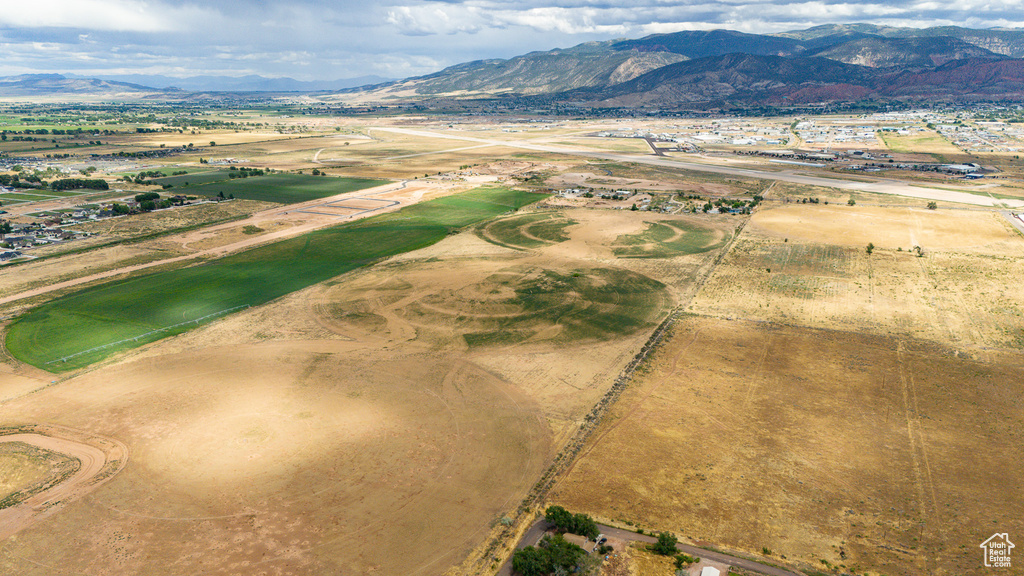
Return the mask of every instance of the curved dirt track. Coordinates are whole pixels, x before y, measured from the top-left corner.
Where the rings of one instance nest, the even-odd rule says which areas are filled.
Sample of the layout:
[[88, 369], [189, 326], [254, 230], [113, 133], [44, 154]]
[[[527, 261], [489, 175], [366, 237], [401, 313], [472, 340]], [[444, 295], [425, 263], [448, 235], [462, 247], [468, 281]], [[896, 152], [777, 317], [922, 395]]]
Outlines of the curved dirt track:
[[45, 450], [62, 454], [78, 460], [81, 464], [80, 468], [66, 480], [48, 489], [33, 495], [16, 505], [0, 510], [0, 542], [22, 529], [59, 511], [63, 505], [88, 493], [118, 473], [127, 464], [128, 448], [118, 441], [60, 428], [37, 427], [29, 431], [0, 435], [0, 442], [20, 442]]

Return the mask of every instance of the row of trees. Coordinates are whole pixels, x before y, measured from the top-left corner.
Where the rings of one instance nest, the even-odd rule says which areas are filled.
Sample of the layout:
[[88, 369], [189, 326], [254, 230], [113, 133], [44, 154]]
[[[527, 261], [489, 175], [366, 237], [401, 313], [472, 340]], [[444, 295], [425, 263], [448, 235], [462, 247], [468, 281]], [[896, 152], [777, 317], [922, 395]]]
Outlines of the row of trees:
[[104, 179], [90, 179], [68, 178], [66, 179], [59, 179], [50, 183], [50, 188], [55, 191], [60, 191], [80, 189], [109, 190], [109, 185]]

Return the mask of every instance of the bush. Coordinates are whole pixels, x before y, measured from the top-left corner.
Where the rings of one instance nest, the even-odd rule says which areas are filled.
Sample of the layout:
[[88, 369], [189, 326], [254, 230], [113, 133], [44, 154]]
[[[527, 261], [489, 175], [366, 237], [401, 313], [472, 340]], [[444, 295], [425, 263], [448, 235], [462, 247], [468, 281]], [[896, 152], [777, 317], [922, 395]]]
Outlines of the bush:
[[700, 562], [700, 557], [694, 557], [684, 553], [680, 553], [675, 555], [675, 567], [679, 569], [683, 568], [691, 564], [695, 563]]
[[160, 194], [153, 192], [146, 192], [135, 195], [134, 200], [140, 203], [146, 201], [156, 200], [160, 198]]
[[676, 545], [678, 541], [674, 535], [666, 532], [660, 532], [657, 537], [657, 542], [650, 547], [650, 550], [658, 554], [668, 556], [674, 556], [677, 552]]

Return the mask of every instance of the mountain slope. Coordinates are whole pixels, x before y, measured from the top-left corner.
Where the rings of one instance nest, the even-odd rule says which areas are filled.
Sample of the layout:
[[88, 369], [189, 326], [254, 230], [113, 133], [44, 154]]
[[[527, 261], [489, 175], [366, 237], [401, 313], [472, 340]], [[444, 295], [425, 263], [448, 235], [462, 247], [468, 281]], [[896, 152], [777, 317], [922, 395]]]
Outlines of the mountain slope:
[[867, 90], [862, 86], [869, 83], [872, 73], [871, 69], [821, 58], [787, 57], [740, 54], [730, 54], [722, 56], [713, 56], [669, 65], [618, 85], [601, 89], [579, 90], [565, 95], [566, 99], [598, 101], [608, 106], [662, 106], [693, 102], [710, 102], [722, 100], [746, 100], [759, 97], [778, 96], [816, 86], [841, 86], [843, 92], [856, 96], [862, 95]]
[[846, 63], [874, 67], [931, 67], [940, 66], [950, 61], [977, 58], [999, 60], [1007, 57], [952, 37], [925, 37], [893, 38], [872, 36], [834, 45], [815, 52], [814, 56], [819, 56]]
[[648, 52], [669, 52], [682, 55], [690, 59], [694, 59], [733, 53], [743, 53], [755, 55], [794, 55], [806, 50], [799, 41], [789, 38], [759, 35], [719, 29], [710, 31], [686, 31], [664, 34], [657, 34], [634, 40], [627, 40], [614, 43], [612, 48], [616, 50], [636, 50]]
[[979, 58], [951, 61], [939, 67], [922, 69], [876, 68], [844, 63], [820, 57], [786, 57], [731, 54], [682, 62], [661, 68], [616, 86], [576, 90], [559, 96], [560, 100], [604, 106], [673, 108], [690, 104], [781, 105], [869, 99], [986, 100], [1019, 101], [1024, 97], [1024, 60]]
[[975, 29], [952, 26], [924, 28], [925, 29], [881, 26], [866, 24], [849, 24], [847, 25], [826, 25], [776, 34], [779, 37], [804, 42], [835, 35], [853, 33], [892, 38], [921, 38], [950, 37], [966, 42], [995, 53], [1016, 58], [1024, 58], [1024, 29]]
[[558, 92], [581, 87], [612, 84], [628, 80], [646, 72], [683, 59], [679, 55], [662, 52], [649, 53], [627, 50], [611, 50], [611, 42], [593, 42], [566, 49], [558, 49], [545, 52], [534, 52], [507, 60], [489, 60], [470, 62], [450, 67], [437, 73], [400, 82], [388, 90], [413, 89], [417, 94], [467, 93], [513, 93], [528, 94]]

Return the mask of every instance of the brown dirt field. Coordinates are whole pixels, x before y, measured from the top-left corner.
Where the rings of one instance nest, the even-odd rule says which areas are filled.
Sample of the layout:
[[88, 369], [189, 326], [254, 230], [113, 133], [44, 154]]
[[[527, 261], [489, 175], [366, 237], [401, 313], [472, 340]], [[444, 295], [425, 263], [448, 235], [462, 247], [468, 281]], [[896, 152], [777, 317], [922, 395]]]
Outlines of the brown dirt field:
[[[867, 333], [929, 339], [977, 356], [988, 354], [994, 349], [1024, 347], [1024, 287], [1019, 280], [1019, 271], [1024, 263], [1024, 242], [999, 213], [982, 211], [957, 211], [811, 205], [802, 204], [759, 210], [691, 306], [689, 311], [720, 317], [771, 321], [825, 328], [837, 327]], [[924, 247], [923, 259], [909, 251], [914, 244]], [[865, 252], [868, 241], [878, 246], [871, 256]]]
[[652, 528], [672, 530], [689, 538], [758, 554], [762, 546], [821, 570], [820, 558], [851, 572], [896, 575], [983, 574], [979, 544], [994, 531], [1021, 532], [1024, 497], [1017, 488], [1024, 480], [1021, 426], [1024, 421], [1024, 395], [1019, 387], [1024, 371], [1019, 363], [1003, 365], [956, 358], [940, 347], [915, 341], [735, 320], [683, 317], [647, 369], [623, 394], [565, 479], [553, 490], [552, 502], [602, 518], [637, 521]]
[[[47, 522], [27, 528], [0, 553], [0, 572], [48, 575], [56, 568], [93, 575], [135, 573], [163, 565], [166, 573], [240, 574], [442, 574], [471, 554], [503, 515], [512, 514], [557, 450], [645, 339], [649, 331], [693, 281], [688, 275], [707, 266], [714, 253], [656, 261], [614, 260], [607, 244], [622, 234], [644, 230], [646, 218], [618, 212], [583, 211], [569, 241], [522, 253], [496, 246], [470, 233], [457, 234], [429, 248], [336, 279], [114, 359], [31, 394], [17, 395], [0, 405], [0, 420], [15, 422], [53, 421], [124, 440], [133, 458], [116, 479], [61, 511], [59, 536]], [[477, 286], [497, 273], [514, 279], [529, 270], [569, 271], [627, 266], [641, 273], [664, 273], [667, 286], [654, 302], [648, 322], [632, 333], [571, 343], [558, 342], [555, 324], [526, 343], [469, 348], [461, 335], [475, 323], [448, 313], [451, 304], [485, 297]], [[430, 319], [412, 313], [433, 305]], [[421, 188], [405, 194], [439, 193]]]

